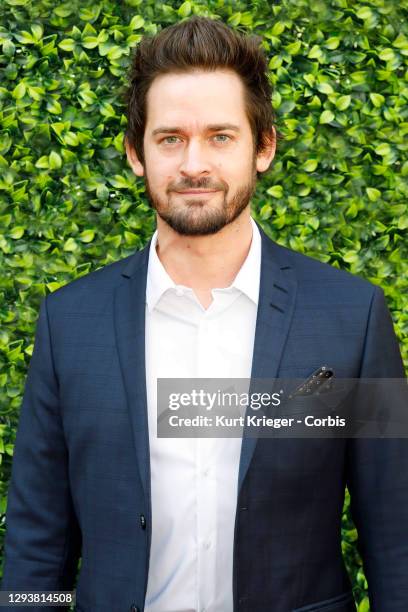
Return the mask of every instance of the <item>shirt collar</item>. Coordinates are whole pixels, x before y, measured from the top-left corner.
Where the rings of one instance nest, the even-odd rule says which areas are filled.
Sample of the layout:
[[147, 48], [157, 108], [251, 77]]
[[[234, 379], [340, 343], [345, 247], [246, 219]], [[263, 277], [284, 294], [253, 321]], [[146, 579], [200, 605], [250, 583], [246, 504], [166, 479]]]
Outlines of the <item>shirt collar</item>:
[[[236, 288], [246, 295], [257, 305], [259, 294], [261, 254], [261, 236], [257, 225], [251, 216], [250, 218], [253, 232], [250, 248], [246, 258], [235, 278], [228, 289], [232, 288]], [[157, 254], [156, 249], [158, 233], [156, 229], [150, 242], [146, 291], [146, 300], [149, 311], [153, 310], [156, 305], [164, 293], [169, 289], [175, 289], [177, 286], [166, 271]]]

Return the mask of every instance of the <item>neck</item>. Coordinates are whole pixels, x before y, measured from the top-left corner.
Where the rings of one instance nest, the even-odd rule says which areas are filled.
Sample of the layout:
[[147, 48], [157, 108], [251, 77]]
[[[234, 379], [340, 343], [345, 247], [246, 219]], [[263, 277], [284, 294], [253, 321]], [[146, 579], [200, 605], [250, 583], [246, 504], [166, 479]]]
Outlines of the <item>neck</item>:
[[188, 236], [180, 235], [157, 215], [157, 221], [158, 239], [156, 249], [158, 256], [166, 271], [174, 282], [199, 291], [208, 291], [214, 288], [228, 287], [232, 283], [248, 254], [252, 237], [252, 226], [250, 218], [250, 210], [249, 205], [233, 222], [227, 225], [218, 232], [207, 236]]

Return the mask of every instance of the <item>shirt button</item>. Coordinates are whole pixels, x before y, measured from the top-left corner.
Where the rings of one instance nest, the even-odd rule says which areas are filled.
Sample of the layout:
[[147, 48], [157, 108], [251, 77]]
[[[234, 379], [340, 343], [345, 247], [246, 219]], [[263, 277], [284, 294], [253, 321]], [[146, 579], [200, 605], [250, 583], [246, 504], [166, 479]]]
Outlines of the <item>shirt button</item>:
[[211, 542], [210, 541], [206, 541], [205, 543], [204, 541], [204, 547], [207, 551], [210, 548], [211, 544]]
[[208, 467], [207, 470], [206, 468], [203, 472], [204, 477], [207, 477], [208, 476], [210, 471]]
[[140, 516], [140, 524], [142, 529], [145, 530], [146, 528], [146, 519], [144, 515], [142, 513]]

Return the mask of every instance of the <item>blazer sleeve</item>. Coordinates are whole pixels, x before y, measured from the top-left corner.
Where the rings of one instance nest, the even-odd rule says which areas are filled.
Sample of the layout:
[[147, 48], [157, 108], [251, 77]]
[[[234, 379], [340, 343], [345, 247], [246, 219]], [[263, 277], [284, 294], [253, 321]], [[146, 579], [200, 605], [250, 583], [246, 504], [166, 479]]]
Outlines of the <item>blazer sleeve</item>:
[[[15, 444], [6, 515], [5, 558], [3, 571], [2, 590], [72, 590], [77, 568], [81, 545], [80, 530], [75, 514], [69, 486], [68, 457], [60, 411], [58, 381], [54, 367], [46, 297], [41, 301], [33, 352], [28, 371]], [[55, 609], [51, 607], [37, 607], [40, 611]]]
[[[403, 612], [408, 610], [408, 438], [402, 438], [354, 438], [348, 440], [346, 478], [350, 496], [351, 511], [358, 533], [358, 546], [368, 584], [369, 599], [372, 612]], [[404, 369], [390, 314], [387, 308], [383, 291], [376, 286], [372, 299], [360, 374], [360, 378], [405, 378]], [[405, 411], [407, 395], [401, 384]]]

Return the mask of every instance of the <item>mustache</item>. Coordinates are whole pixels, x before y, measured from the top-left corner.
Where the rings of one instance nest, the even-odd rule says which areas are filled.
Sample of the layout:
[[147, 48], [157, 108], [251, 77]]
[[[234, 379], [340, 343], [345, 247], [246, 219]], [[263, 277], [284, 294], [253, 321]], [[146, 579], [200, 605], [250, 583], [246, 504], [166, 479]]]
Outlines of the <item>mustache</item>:
[[195, 181], [189, 178], [184, 179], [183, 181], [169, 186], [168, 191], [174, 190], [178, 191], [190, 189], [205, 189], [222, 190], [226, 190], [226, 185], [221, 183], [213, 182], [209, 177], [202, 177], [204, 178]]

